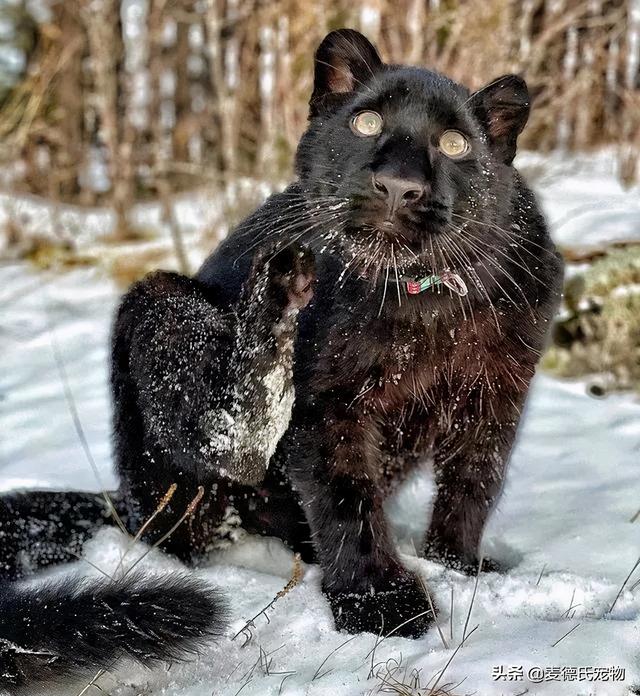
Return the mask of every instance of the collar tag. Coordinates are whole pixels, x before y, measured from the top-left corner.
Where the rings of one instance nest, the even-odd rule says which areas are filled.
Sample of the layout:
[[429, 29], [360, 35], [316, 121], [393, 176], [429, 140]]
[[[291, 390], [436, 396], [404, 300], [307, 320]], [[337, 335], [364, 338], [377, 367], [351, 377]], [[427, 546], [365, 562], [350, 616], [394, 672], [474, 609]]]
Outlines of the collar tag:
[[449, 289], [456, 294], [462, 297], [466, 296], [468, 293], [468, 289], [463, 279], [457, 274], [447, 270], [445, 270], [441, 275], [441, 282]]

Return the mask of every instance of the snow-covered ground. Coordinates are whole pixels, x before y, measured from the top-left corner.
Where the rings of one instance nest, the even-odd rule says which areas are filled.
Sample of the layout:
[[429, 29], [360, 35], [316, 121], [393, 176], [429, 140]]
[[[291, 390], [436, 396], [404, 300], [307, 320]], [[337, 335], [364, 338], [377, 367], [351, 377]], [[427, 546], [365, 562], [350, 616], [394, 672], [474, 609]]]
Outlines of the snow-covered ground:
[[[320, 591], [320, 570], [306, 566], [303, 580], [269, 611], [270, 623], [260, 616], [247, 647], [229, 638], [278, 593], [291, 574], [294, 559], [277, 541], [248, 539], [218, 556], [197, 573], [227, 590], [233, 618], [225, 639], [207, 649], [197, 662], [154, 671], [126, 667], [97, 681], [106, 692], [120, 696], [143, 694], [182, 696], [266, 696], [274, 695], [352, 696], [379, 693], [383, 676], [408, 681], [417, 669], [422, 690], [396, 692], [409, 695], [427, 693], [442, 669], [451, 661], [439, 683], [458, 695], [624, 695], [640, 683], [640, 586], [631, 589], [640, 576], [638, 568], [610, 611], [620, 587], [640, 554], [640, 522], [629, 522], [640, 506], [640, 400], [630, 395], [616, 395], [597, 401], [586, 395], [584, 383], [565, 383], [540, 374], [535, 381], [504, 496], [486, 534], [486, 553], [512, 567], [507, 574], [484, 573], [476, 580], [414, 557], [413, 545], [427, 522], [431, 485], [427, 476], [412, 480], [390, 510], [406, 562], [423, 576], [439, 608], [442, 636], [434, 629], [418, 641], [389, 637], [370, 655], [377, 638], [367, 633], [353, 637], [335, 632], [329, 608]], [[0, 491], [20, 487], [99, 489], [99, 484], [80, 447], [65, 400], [52, 345], [61, 353], [102, 484], [108, 488], [117, 485], [110, 464], [108, 401], [106, 374], [109, 324], [119, 291], [99, 268], [82, 268], [60, 274], [37, 272], [23, 263], [0, 264]], [[640, 191], [622, 191], [612, 176], [608, 157], [549, 163], [536, 184], [559, 241], [580, 246], [615, 238], [640, 237]], [[547, 681], [532, 683], [527, 677], [529, 668], [620, 667], [626, 671], [624, 681]], [[87, 560], [107, 572], [114, 571], [128, 543], [116, 530], [104, 530], [86, 548]], [[143, 562], [149, 573], [164, 573], [181, 565], [154, 550]], [[522, 668], [523, 678], [510, 681], [494, 679], [494, 668]], [[522, 163], [533, 174], [540, 172], [540, 158], [528, 157]], [[72, 572], [96, 573], [89, 564], [77, 563]], [[473, 633], [454, 656], [465, 629]]]

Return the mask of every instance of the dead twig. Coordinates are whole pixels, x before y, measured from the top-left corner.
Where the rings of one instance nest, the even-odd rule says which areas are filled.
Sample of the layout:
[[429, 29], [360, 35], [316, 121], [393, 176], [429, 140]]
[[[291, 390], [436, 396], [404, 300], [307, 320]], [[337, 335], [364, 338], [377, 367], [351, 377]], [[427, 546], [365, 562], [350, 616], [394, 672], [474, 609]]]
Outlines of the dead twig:
[[246, 640], [241, 647], [245, 647], [251, 641], [253, 636], [250, 628], [255, 628], [255, 622], [260, 616], [264, 616], [267, 622], [270, 623], [268, 612], [275, 604], [280, 599], [290, 592], [300, 581], [302, 577], [301, 555], [296, 553], [294, 557], [294, 565], [291, 578], [287, 583], [264, 608], [259, 611], [256, 615], [246, 622], [244, 626], [232, 637], [232, 641], [242, 634]]

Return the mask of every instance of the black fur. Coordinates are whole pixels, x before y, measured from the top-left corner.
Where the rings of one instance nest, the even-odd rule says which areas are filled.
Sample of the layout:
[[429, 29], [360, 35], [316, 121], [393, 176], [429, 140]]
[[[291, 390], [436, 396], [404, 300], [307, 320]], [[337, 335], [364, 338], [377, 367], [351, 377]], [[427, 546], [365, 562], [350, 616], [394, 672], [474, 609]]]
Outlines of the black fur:
[[[182, 514], [200, 484], [206, 495], [192, 518], [164, 546], [184, 559], [195, 560], [229, 530], [228, 510], [249, 530], [276, 535], [319, 562], [324, 572], [323, 586], [339, 627], [351, 631], [391, 629], [402, 624], [399, 635], [418, 636], [430, 625], [429, 604], [419, 580], [403, 567], [391, 541], [383, 509], [384, 501], [406, 474], [432, 457], [436, 474], [437, 494], [424, 554], [468, 573], [477, 569], [483, 527], [500, 493], [523, 405], [560, 294], [562, 266], [533, 195], [511, 164], [530, 107], [526, 84], [516, 76], [502, 76], [474, 94], [444, 76], [425, 70], [384, 64], [363, 35], [345, 30], [331, 33], [318, 49], [309, 125], [296, 156], [298, 181], [273, 197], [237, 228], [206, 262], [194, 280], [161, 273], [134, 287], [124, 300], [115, 324], [113, 354], [116, 456], [127, 515], [136, 525], [149, 516], [171, 483], [178, 482], [178, 493], [149, 538], [156, 538]], [[232, 407], [262, 423], [270, 401], [257, 385], [277, 365], [293, 368], [296, 399], [288, 428], [270, 462], [249, 447], [236, 459], [219, 446], [223, 420], [211, 418], [211, 409]], [[282, 318], [299, 294], [310, 272], [293, 257], [278, 256], [284, 266], [273, 275], [259, 249], [275, 244], [285, 251], [300, 240], [315, 252], [318, 280], [313, 300], [300, 316], [294, 359], [275, 338], [282, 335]], [[406, 295], [402, 281], [448, 270], [465, 281], [469, 294], [461, 298], [443, 286], [416, 296]], [[463, 134], [470, 146], [459, 158], [445, 155], [440, 137], [450, 129]], [[381, 132], [366, 137], [355, 129], [354, 117], [363, 111], [375, 111], [382, 120]], [[266, 301], [255, 302], [255, 287], [261, 277], [273, 291]], [[284, 327], [286, 336], [295, 337], [295, 320]]]
[[[296, 402], [291, 423], [274, 459], [290, 482], [292, 499], [299, 497], [311, 531], [315, 552], [324, 572], [323, 588], [333, 608], [337, 626], [353, 631], [391, 628], [406, 621], [399, 633], [418, 636], [430, 622], [428, 601], [419, 583], [400, 563], [389, 537], [382, 503], [402, 478], [427, 458], [433, 458], [438, 492], [424, 549], [426, 556], [471, 573], [477, 568], [483, 527], [499, 496], [526, 395], [560, 297], [562, 266], [534, 197], [511, 164], [530, 106], [526, 85], [518, 76], [503, 76], [473, 94], [444, 76], [426, 70], [383, 64], [365, 38], [351, 31], [332, 32], [318, 49], [309, 128], [301, 140], [296, 159], [299, 180], [246, 221], [210, 257], [197, 277], [208, 284], [224, 277], [226, 289], [239, 287], [247, 271], [246, 251], [273, 233], [256, 222], [263, 218], [289, 221], [306, 204], [305, 223], [312, 229], [301, 237], [316, 253], [318, 284], [312, 304], [302, 315], [295, 364]], [[470, 292], [462, 299], [444, 288], [414, 296], [404, 294], [402, 277], [417, 278], [449, 269], [463, 277]], [[439, 148], [439, 137], [450, 128], [466, 135], [470, 151], [453, 160]], [[373, 138], [354, 133], [354, 116], [370, 110], [382, 116], [383, 130]], [[375, 184], [380, 175], [419, 194], [392, 208], [386, 190]], [[281, 234], [284, 240], [298, 236], [295, 225]]]
[[108, 668], [124, 657], [146, 665], [159, 661], [179, 660], [195, 655], [207, 640], [219, 636], [226, 619], [225, 605], [219, 593], [195, 578], [176, 573], [149, 580], [132, 574], [117, 581], [85, 581], [75, 578], [49, 582], [39, 586], [8, 585], [0, 589], [0, 615], [3, 619], [0, 634], [0, 692], [19, 693], [28, 687], [30, 694], [47, 692], [35, 691], [40, 683], [63, 682], [70, 678], [92, 677], [101, 668]]
[[104, 499], [98, 494], [76, 492], [31, 491], [4, 494], [0, 498], [0, 578], [12, 580], [27, 576], [41, 567], [75, 560], [82, 550], [83, 544], [106, 520], [107, 511]]

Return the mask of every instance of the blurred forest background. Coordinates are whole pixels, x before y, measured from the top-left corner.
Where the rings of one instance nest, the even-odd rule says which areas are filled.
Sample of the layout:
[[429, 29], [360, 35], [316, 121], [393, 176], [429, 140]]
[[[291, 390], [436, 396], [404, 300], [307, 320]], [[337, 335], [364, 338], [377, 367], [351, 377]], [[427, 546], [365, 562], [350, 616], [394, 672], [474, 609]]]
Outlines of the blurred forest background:
[[433, 66], [474, 89], [505, 71], [524, 74], [535, 97], [535, 108], [521, 145], [540, 151], [585, 149], [611, 142], [619, 151], [619, 176], [628, 184], [636, 180], [640, 147], [640, 74], [638, 66], [640, 19], [628, 0], [393, 0], [176, 0], [4, 0], [0, 22], [3, 51], [0, 66], [0, 153], [3, 187], [80, 205], [109, 204], [117, 214], [116, 234], [125, 238], [130, 231], [127, 218], [130, 207], [137, 200], [197, 187], [206, 181], [224, 189], [242, 175], [272, 182], [289, 176], [293, 151], [306, 122], [314, 49], [327, 31], [344, 25], [359, 28], [377, 44], [387, 60]]
[[[326, 32], [345, 25], [360, 29], [377, 44], [386, 60], [434, 67], [474, 89], [505, 72], [523, 73], [534, 96], [534, 108], [520, 146], [541, 153], [573, 153], [606, 148], [613, 153], [614, 175], [626, 188], [637, 185], [640, 169], [640, 2], [636, 0], [299, 0], [0, 0], [0, 194], [5, 194], [4, 252], [50, 267], [52, 259], [72, 263], [94, 262], [97, 254], [77, 251], [86, 218], [77, 218], [74, 230], [59, 212], [66, 208], [109, 211], [108, 240], [127, 253], [100, 251], [101, 262], [112, 253], [112, 271], [123, 286], [149, 269], [167, 264], [167, 246], [132, 247], [131, 242], [150, 239], [154, 233], [134, 212], [138, 206], [153, 202], [171, 241], [169, 250], [177, 267], [184, 271], [194, 270], [192, 249], [210, 250], [230, 224], [291, 176], [292, 156], [307, 119], [307, 102], [311, 89], [313, 51]], [[584, 278], [569, 288], [568, 314], [558, 336], [560, 349], [572, 349], [587, 333], [597, 348], [595, 357], [556, 356], [553, 366], [563, 374], [581, 374], [602, 364], [603, 339], [620, 341], [609, 323], [592, 326], [594, 312], [584, 318], [584, 288], [595, 284]], [[185, 220], [174, 204], [176, 198], [197, 192], [216, 202], [217, 213], [197, 240], [184, 238]], [[625, 383], [640, 383], [640, 322], [627, 321], [629, 311], [640, 313], [636, 293], [623, 312], [624, 348]], [[640, 255], [633, 243], [616, 252], [624, 269], [616, 283], [640, 284]], [[44, 239], [38, 215], [18, 213], [14, 202], [25, 195], [46, 203], [53, 234]], [[610, 252], [563, 249], [571, 262], [590, 263]], [[37, 228], [26, 243], [24, 231], [30, 225]]]

